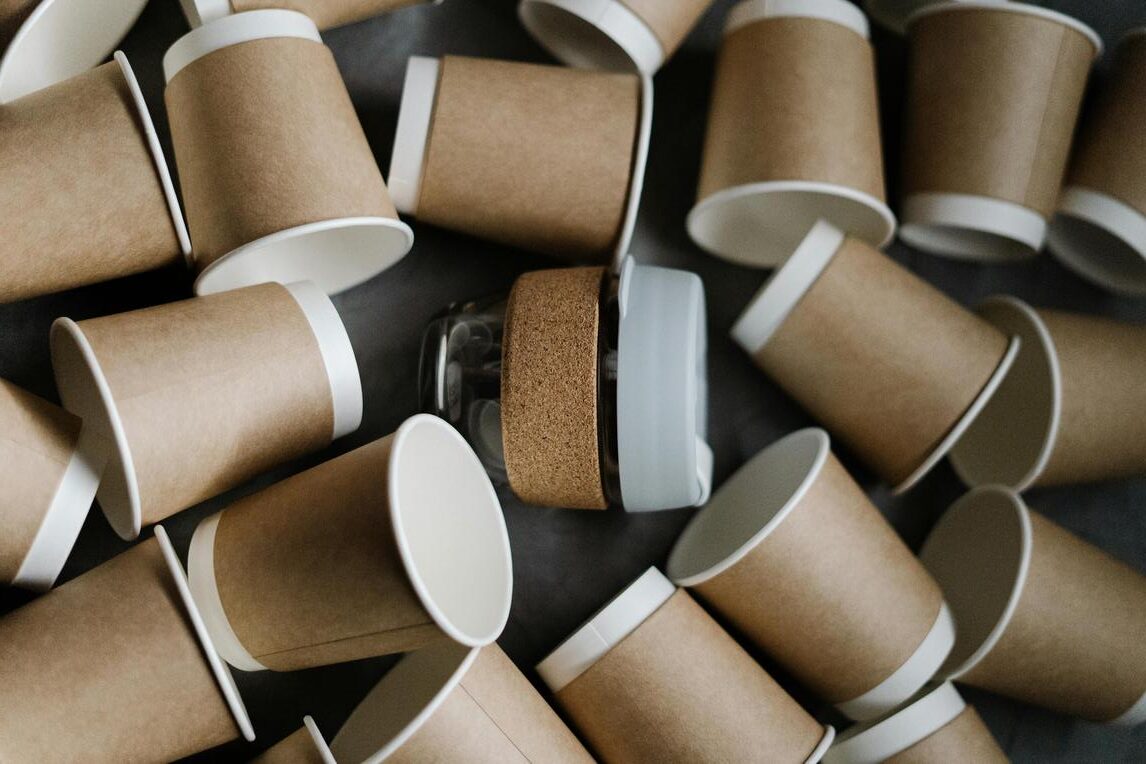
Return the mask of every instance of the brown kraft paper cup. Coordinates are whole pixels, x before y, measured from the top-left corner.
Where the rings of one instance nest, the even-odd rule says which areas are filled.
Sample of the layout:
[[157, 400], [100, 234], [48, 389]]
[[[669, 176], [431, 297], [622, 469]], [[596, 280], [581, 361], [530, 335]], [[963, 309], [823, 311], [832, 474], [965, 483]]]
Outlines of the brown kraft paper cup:
[[855, 725], [840, 735], [823, 760], [827, 764], [934, 764], [941, 762], [973, 762], [977, 764], [1005, 764], [1008, 760], [973, 707], [966, 704], [952, 684], [945, 683], [926, 689], [908, 703], [879, 719]]
[[643, 179], [651, 122], [651, 81], [632, 74], [598, 72], [515, 62], [449, 56], [439, 59], [412, 56], [408, 66], [390, 168], [390, 181], [397, 209], [424, 222], [504, 244], [570, 260], [607, 263], [627, 254]]
[[780, 266], [818, 219], [825, 219], [842, 230], [877, 247], [889, 242], [895, 230], [895, 219], [886, 204], [873, 53], [863, 12], [845, 0], [802, 0], [777, 3], [773, 0], [746, 0], [732, 9], [718, 61], [696, 203], [686, 222], [693, 241], [707, 251], [740, 264], [767, 268]]
[[953, 467], [968, 485], [1000, 484], [1022, 491], [1029, 487], [1091, 482], [1146, 474], [1146, 422], [1139, 414], [1146, 405], [1142, 374], [1146, 367], [1146, 326], [1118, 322], [1109, 319], [1031, 307], [1013, 297], [993, 297], [980, 306], [979, 313], [1002, 330], [1021, 337], [1022, 346], [1013, 367], [989, 404], [952, 450]]
[[192, 541], [189, 562], [191, 587], [223, 657], [238, 669], [288, 671], [407, 651], [448, 638], [473, 647], [495, 640], [507, 619], [512, 586], [509, 547], [501, 508], [482, 466], [458, 433], [440, 419], [423, 414], [409, 419], [396, 433], [251, 495], [200, 524]]
[[1049, 249], [1059, 260], [1085, 278], [1115, 292], [1136, 296], [1146, 295], [1146, 148], [1140, 139], [1142, 125], [1146, 123], [1146, 27], [1127, 34], [1117, 47], [1111, 74], [1092, 112], [1085, 116], [1081, 133], [1075, 145], [1065, 186], [1048, 233]]
[[505, 762], [568, 764], [590, 764], [593, 760], [571, 732], [495, 643], [483, 648], [469, 648], [453, 643], [441, 643], [404, 657], [359, 704], [330, 746], [337, 760], [349, 764], [375, 764], [384, 761], [393, 763], [464, 760], [477, 764], [501, 764]]
[[257, 757], [251, 760], [251, 764], [336, 764], [328, 746], [313, 719], [308, 715], [304, 720], [304, 726]]
[[43, 591], [51, 587], [63, 566], [79, 533], [95, 495], [103, 465], [93, 450], [79, 419], [42, 399], [0, 379], [0, 480], [4, 493], [0, 540], [0, 582]]
[[[229, 14], [268, 9], [286, 9], [305, 14], [312, 19], [321, 31], [360, 21], [410, 6], [423, 3], [428, 0], [181, 0], [190, 23], [195, 27]], [[443, 0], [433, 0], [437, 4]]]
[[1054, 212], [1089, 71], [1102, 42], [1087, 26], [1067, 16], [1023, 3], [979, 2], [938, 3], [913, 15], [909, 23], [910, 55], [900, 237], [908, 244], [928, 252], [975, 260], [1012, 260], [1031, 256], [1044, 245], [1047, 218]]
[[827, 434], [815, 428], [791, 434], [754, 457], [715, 494], [684, 531], [669, 557], [667, 572], [677, 585], [690, 587], [702, 600], [794, 675], [796, 679], [851, 718], [871, 720], [909, 700], [944, 662], [955, 640], [955, 625], [937, 584], [831, 453]]
[[157, 535], [1, 619], [0, 631], [0, 757], [7, 761], [82, 761], [86, 762], [173, 761], [237, 738], [241, 730], [248, 741], [255, 737], [230, 677], [194, 624], [199, 615], [188, 609], [182, 570], [161, 527]]
[[1027, 508], [1022, 499], [1008, 489], [989, 487], [972, 490], [947, 511], [925, 543], [920, 556], [942, 587], [960, 628], [956, 644], [940, 675], [1064, 714], [1090, 720], [1129, 726], [1146, 722], [1146, 579], [1142, 575]]
[[4, 168], [5, 183], [0, 184], [0, 219], [4, 220], [4, 234], [0, 241], [0, 267], [5, 275], [0, 285], [0, 302], [9, 302], [129, 275], [180, 262], [191, 249], [170, 178], [147, 108], [126, 58], [117, 53], [116, 60], [61, 83], [0, 106], [0, 167]]
[[413, 234], [397, 215], [334, 60], [310, 18], [292, 11], [264, 10], [226, 16], [190, 32], [174, 44], [165, 56], [166, 101], [197, 268], [196, 293], [206, 294], [261, 282], [310, 280], [329, 293], [339, 292], [371, 278], [403, 257], [413, 243]]
[[731, 334], [766, 373], [899, 493], [908, 489], [937, 464], [988, 401], [1010, 367], [1020, 345], [883, 254], [821, 221], [817, 223], [782, 269], [771, 278], [737, 321]]
[[238, 485], [276, 465], [328, 445], [332, 439], [357, 429], [361, 419], [361, 388], [353, 351], [330, 299], [310, 283], [287, 285], [270, 284], [79, 322], [59, 318], [52, 328], [52, 354], [57, 383], [66, 409], [84, 418], [109, 461], [97, 498], [115, 531], [128, 540], [142, 528]]
[[600, 759], [615, 762], [762, 761], [799, 763], [819, 761], [835, 734], [815, 721], [683, 590], [678, 590], [653, 567], [628, 587], [537, 667], [563, 709]]

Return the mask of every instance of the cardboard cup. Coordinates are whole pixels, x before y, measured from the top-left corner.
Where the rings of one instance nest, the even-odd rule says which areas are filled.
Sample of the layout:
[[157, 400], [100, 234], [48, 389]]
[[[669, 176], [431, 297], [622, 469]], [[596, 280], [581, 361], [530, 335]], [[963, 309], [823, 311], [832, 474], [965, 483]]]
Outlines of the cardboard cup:
[[940, 520], [924, 544], [920, 557], [943, 589], [959, 627], [955, 646], [939, 675], [1062, 713], [1094, 721], [1136, 726], [1146, 719], [1146, 577], [1029, 509], [1017, 494], [1000, 487], [976, 488], [955, 503]]
[[399, 220], [330, 50], [323, 45], [313, 21], [295, 11], [263, 10], [226, 16], [185, 34], [165, 55], [166, 102], [197, 269], [196, 293], [207, 294], [266, 281], [292, 282], [309, 279], [329, 293], [337, 293], [367, 280], [404, 257], [413, 243], [413, 232]]
[[1146, 150], [1139, 139], [1142, 125], [1146, 120], [1146, 27], [1124, 37], [1117, 49], [1111, 76], [1094, 110], [1087, 116], [1076, 144], [1056, 216], [1051, 222], [1048, 238], [1050, 251], [1064, 264], [1088, 280], [1115, 292], [1136, 296], [1146, 295], [1146, 180]]
[[978, 764], [1005, 764], [1008, 760], [973, 707], [967, 705], [952, 684], [945, 683], [927, 689], [909, 703], [879, 719], [853, 726], [840, 735], [824, 759], [825, 764], [926, 764], [937, 762], [974, 762]]
[[429, 223], [504, 244], [573, 260], [618, 263], [628, 252], [641, 193], [651, 133], [653, 96], [651, 79], [630, 74], [594, 72], [551, 66], [450, 56], [439, 59], [414, 56], [409, 60], [388, 178], [398, 211]]
[[[312, 19], [320, 31], [360, 21], [405, 7], [423, 3], [427, 0], [285, 0], [206, 0], [180, 0], [185, 16], [193, 29], [232, 14], [258, 10], [287, 8], [303, 13]], [[443, 0], [434, 0], [435, 5]]]
[[652, 75], [672, 56], [711, 4], [713, 0], [680, 0], [668, 3], [657, 0], [521, 0], [517, 9], [522, 23], [540, 45], [565, 64], [584, 68], [631, 71]]
[[466, 762], [497, 764], [510, 761], [588, 764], [593, 760], [575, 737], [495, 643], [482, 648], [469, 648], [453, 643], [442, 643], [405, 656], [360, 703], [330, 745], [336, 759], [347, 764], [371, 764], [457, 760], [463, 751]]
[[89, 430], [82, 428], [78, 418], [38, 397], [0, 379], [0, 481], [3, 486], [3, 533], [0, 537], [0, 582], [42, 591], [51, 588], [71, 551], [93, 501], [104, 464], [93, 448]]
[[86, 762], [173, 761], [242, 736], [251, 741], [255, 735], [229, 673], [215, 653], [187, 591], [183, 571], [162, 528], [156, 528], [156, 536], [0, 619], [0, 683], [5, 688], [0, 703], [0, 753], [8, 761], [82, 761]]
[[294, 670], [411, 650], [446, 638], [468, 646], [484, 646], [498, 637], [508, 617], [512, 587], [512, 564], [501, 506], [480, 462], [457, 432], [437, 417], [418, 415], [408, 420], [395, 433], [243, 499], [199, 524], [192, 541], [189, 562], [191, 587], [225, 659], [239, 670]]
[[151, 524], [235, 486], [276, 465], [321, 448], [358, 427], [362, 416], [361, 385], [352, 347], [332, 303], [311, 283], [269, 284], [76, 323], [63, 317], [52, 326], [51, 345], [56, 379], [65, 408], [84, 419], [108, 464], [97, 497], [114, 530], [126, 539], [135, 538], [143, 525]]
[[304, 720], [304, 726], [251, 761], [251, 764], [336, 764], [334, 757], [312, 717], [306, 716]]
[[[117, 0], [108, 4], [82, 0], [5, 0], [0, 12], [0, 105], [79, 75], [103, 62], [133, 26], [146, 5], [146, 0]], [[90, 120], [89, 114], [80, 123]]]
[[5, 221], [0, 256], [5, 277], [0, 285], [0, 302], [8, 302], [137, 273], [181, 261], [191, 249], [174, 189], [147, 107], [126, 56], [117, 52], [114, 61], [9, 104], [0, 105], [0, 166], [4, 167], [5, 183], [0, 184], [0, 217]]
[[785, 265], [766, 283], [735, 324], [731, 334], [767, 374], [900, 493], [921, 479], [951, 448], [991, 398], [1017, 355], [1020, 341], [1011, 339], [868, 245], [822, 221], [816, 224]]
[[1089, 316], [1042, 309], [1036, 310], [1014, 297], [993, 297], [978, 308], [981, 315], [1004, 331], [1021, 337], [1021, 348], [1013, 367], [990, 402], [952, 450], [951, 459], [957, 473], [969, 486], [1000, 484], [1022, 491], [1029, 487], [1090, 482], [1146, 474], [1146, 423], [1139, 414], [1146, 404], [1142, 378], [1146, 365], [1146, 327]]
[[895, 230], [895, 218], [886, 206], [873, 53], [863, 12], [845, 0], [745, 0], [731, 11], [717, 67], [696, 203], [686, 222], [692, 239], [705, 250], [743, 265], [774, 268], [783, 262], [818, 219], [826, 219], [849, 234], [879, 247], [889, 242]]
[[747, 761], [818, 762], [834, 737], [834, 729], [815, 722], [684, 590], [679, 590], [655, 568], [650, 568], [548, 656], [536, 669], [597, 756], [606, 761]]
[[[882, 26], [898, 34], [903, 35], [907, 33], [908, 21], [914, 13], [939, 2], [964, 2], [968, 0], [864, 0], [863, 5], [864, 9], [871, 18]], [[992, 0], [996, 2], [1006, 2], [1009, 0]]]
[[808, 687], [852, 719], [872, 719], [911, 699], [944, 662], [955, 640], [955, 625], [937, 584], [831, 453], [827, 433], [815, 428], [791, 434], [757, 455], [735, 474], [687, 526], [669, 557], [667, 572], [677, 585], [686, 586]]
[[934, 4], [914, 14], [909, 22], [910, 56], [900, 237], [910, 245], [927, 252], [970, 260], [1005, 261], [1033, 256], [1043, 245], [1048, 220], [1057, 201], [1080, 105], [1091, 65], [1101, 50], [1101, 40], [1091, 29], [1068, 16], [1024, 3], [981, 1]]

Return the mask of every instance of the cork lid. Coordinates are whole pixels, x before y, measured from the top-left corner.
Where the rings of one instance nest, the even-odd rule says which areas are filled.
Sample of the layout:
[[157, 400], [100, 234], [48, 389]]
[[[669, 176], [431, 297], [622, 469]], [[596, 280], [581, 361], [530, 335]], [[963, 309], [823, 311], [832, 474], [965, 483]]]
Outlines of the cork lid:
[[621, 0], [522, 0], [517, 10], [523, 25], [537, 41], [556, 58], [568, 65], [586, 68], [629, 71], [634, 70], [647, 74], [655, 73], [664, 62], [665, 52], [654, 30]]

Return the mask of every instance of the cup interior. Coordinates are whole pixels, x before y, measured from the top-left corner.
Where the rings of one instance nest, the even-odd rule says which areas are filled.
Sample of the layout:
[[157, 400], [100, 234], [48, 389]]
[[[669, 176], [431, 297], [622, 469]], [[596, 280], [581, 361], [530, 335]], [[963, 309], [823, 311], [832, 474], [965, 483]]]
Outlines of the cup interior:
[[[579, 0], [556, 2], [549, 0], [523, 0], [519, 7], [519, 15], [524, 26], [551, 54], [566, 64], [582, 68], [618, 71], [637, 71], [639, 67], [630, 52], [616, 39], [592, 21], [593, 6], [601, 6], [601, 2], [583, 2]], [[640, 22], [634, 15], [633, 20], [640, 26]], [[604, 5], [609, 5], [613, 0], [607, 0]]]
[[1048, 232], [1048, 247], [1059, 261], [1084, 278], [1110, 291], [1131, 296], [1146, 296], [1146, 216], [1110, 197], [1083, 189], [1071, 188], [1064, 191], [1057, 216], [1053, 219]]

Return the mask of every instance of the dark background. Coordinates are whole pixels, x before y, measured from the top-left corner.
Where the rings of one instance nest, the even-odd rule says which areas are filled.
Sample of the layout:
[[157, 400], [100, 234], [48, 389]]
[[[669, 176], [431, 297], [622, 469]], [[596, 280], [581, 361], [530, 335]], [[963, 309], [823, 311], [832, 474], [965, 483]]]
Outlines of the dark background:
[[[718, 0], [684, 46], [656, 77], [657, 95], [651, 157], [633, 252], [645, 262], [690, 269], [703, 276], [709, 305], [711, 389], [710, 418], [718, 484], [760, 448], [811, 420], [763, 376], [728, 338], [728, 328], [767, 275], [703, 255], [688, 239], [683, 223], [694, 199], [715, 54], [730, 0]], [[553, 264], [549, 260], [415, 224], [417, 240], [412, 253], [390, 271], [334, 299], [356, 350], [364, 384], [365, 416], [361, 429], [325, 451], [164, 522], [182, 555], [198, 522], [244, 494], [390, 432], [417, 409], [416, 378], [420, 333], [427, 319], [449, 302], [508, 289], [518, 273]], [[596, 609], [651, 564], [661, 565], [691, 510], [633, 515], [525, 507], [503, 489], [501, 493], [513, 547], [515, 590], [511, 619], [499, 643], [535, 683], [532, 666]], [[529, 61], [550, 60], [517, 23], [514, 0], [449, 0], [440, 6], [420, 6], [326, 33], [382, 169], [387, 169], [407, 56], [461, 54]], [[0, 376], [55, 401], [48, 351], [48, 328], [55, 317], [87, 318], [189, 297], [191, 279], [175, 268], [0, 308]], [[364, 694], [396, 659], [384, 658], [295, 673], [235, 673], [259, 736], [256, 744], [235, 743], [197, 757], [195, 761], [243, 761], [300, 727], [302, 715], [312, 714], [329, 740]], [[1016, 265], [978, 266], [923, 255], [897, 244], [890, 248], [895, 258], [967, 305], [998, 292], [1014, 293], [1036, 305], [1062, 307], [1145, 321], [1146, 303], [1111, 297], [1072, 276], [1047, 255]], [[964, 694], [975, 703], [1007, 754], [1019, 762], [1146, 761], [1146, 726], [1127, 731], [1079, 722], [969, 689]], [[1032, 491], [1029, 502], [1063, 525], [1146, 573], [1146, 478], [1111, 485]], [[164, 136], [162, 54], [187, 29], [175, 0], [154, 0], [122, 47], [133, 64]], [[963, 491], [946, 462], [906, 496], [893, 498], [845, 454], [841, 455], [912, 546], [917, 548], [933, 521]], [[904, 54], [902, 41], [874, 28], [879, 55], [889, 182], [894, 199]], [[1057, 0], [1040, 4], [1073, 14], [1098, 30], [1109, 46], [1127, 29], [1146, 23], [1146, 4], [1139, 0]], [[126, 549], [99, 512], [93, 510], [60, 580], [64, 582]], [[28, 596], [0, 589], [0, 613], [19, 606]]]

